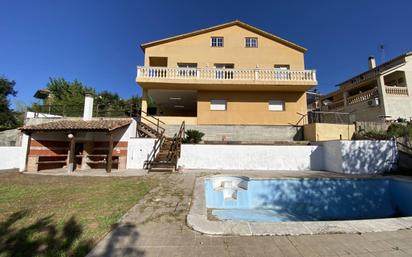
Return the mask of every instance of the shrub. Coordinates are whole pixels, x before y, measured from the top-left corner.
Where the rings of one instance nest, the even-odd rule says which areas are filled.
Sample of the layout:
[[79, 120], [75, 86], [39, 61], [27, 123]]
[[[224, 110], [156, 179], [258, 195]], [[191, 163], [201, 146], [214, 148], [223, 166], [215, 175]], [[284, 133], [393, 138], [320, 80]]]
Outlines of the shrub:
[[393, 137], [411, 137], [412, 135], [412, 128], [409, 124], [407, 125], [396, 123], [392, 123], [388, 128], [387, 132], [388, 136]]
[[186, 131], [185, 133], [186, 135], [183, 142], [186, 143], [197, 144], [201, 142], [204, 135], [205, 135], [204, 133], [197, 130], [189, 130], [191, 129], [187, 130]]

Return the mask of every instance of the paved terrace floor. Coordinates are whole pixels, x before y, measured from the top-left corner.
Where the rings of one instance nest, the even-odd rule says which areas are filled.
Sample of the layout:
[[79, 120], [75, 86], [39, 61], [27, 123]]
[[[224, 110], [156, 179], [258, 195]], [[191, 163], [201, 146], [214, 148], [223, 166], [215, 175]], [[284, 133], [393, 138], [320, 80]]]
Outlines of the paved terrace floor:
[[[194, 231], [187, 227], [185, 219], [190, 207], [195, 177], [218, 172], [212, 171], [205, 173], [198, 171], [193, 171], [189, 173], [177, 174], [147, 174], [160, 180], [160, 185], [149, 193], [123, 217], [119, 226], [105, 237], [87, 257], [120, 256], [208, 256], [234, 256], [238, 257], [267, 256], [412, 256], [412, 230], [403, 230], [391, 232], [356, 234], [337, 234], [294, 236], [208, 236]], [[322, 172], [272, 172], [230, 171], [226, 173], [249, 175], [256, 177], [341, 177], [344, 175]]]

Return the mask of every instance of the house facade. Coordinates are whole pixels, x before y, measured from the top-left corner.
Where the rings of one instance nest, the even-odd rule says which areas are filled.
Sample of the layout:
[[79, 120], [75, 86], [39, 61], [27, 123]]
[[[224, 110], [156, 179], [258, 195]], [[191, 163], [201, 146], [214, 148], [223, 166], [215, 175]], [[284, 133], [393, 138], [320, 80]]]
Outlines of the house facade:
[[144, 66], [137, 68], [137, 82], [143, 90], [142, 115], [148, 113], [158, 118], [166, 124], [180, 124], [183, 120], [189, 125], [295, 125], [303, 122], [301, 116], [307, 113], [306, 91], [317, 85], [316, 74], [314, 70], [305, 70], [304, 59], [305, 48], [239, 21], [234, 21], [213, 27], [140, 45], [145, 54]]
[[412, 99], [411, 95], [412, 89], [412, 52], [408, 52], [378, 66], [376, 66], [375, 58], [369, 57], [369, 70], [347, 80], [339, 84], [339, 89], [321, 97], [321, 108], [326, 111], [343, 112], [349, 113], [351, 121], [371, 121], [394, 120], [400, 118], [408, 120], [412, 120]]

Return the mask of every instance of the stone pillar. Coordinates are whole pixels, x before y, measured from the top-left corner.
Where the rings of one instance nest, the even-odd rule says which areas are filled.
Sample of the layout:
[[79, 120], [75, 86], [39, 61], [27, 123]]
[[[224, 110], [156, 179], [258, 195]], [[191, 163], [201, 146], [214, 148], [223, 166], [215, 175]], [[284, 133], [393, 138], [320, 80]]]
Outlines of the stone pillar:
[[39, 157], [37, 156], [29, 156], [27, 162], [27, 171], [30, 172], [37, 172], [38, 170], [38, 161]]
[[118, 168], [119, 170], [124, 169], [126, 169], [127, 160], [127, 156], [119, 156], [118, 164]]
[[86, 142], [85, 142], [83, 146], [82, 160], [81, 165], [81, 170], [85, 170], [90, 169], [90, 167], [88, 163], [89, 159], [88, 155], [91, 155], [93, 151], [94, 147], [94, 142], [90, 141]]

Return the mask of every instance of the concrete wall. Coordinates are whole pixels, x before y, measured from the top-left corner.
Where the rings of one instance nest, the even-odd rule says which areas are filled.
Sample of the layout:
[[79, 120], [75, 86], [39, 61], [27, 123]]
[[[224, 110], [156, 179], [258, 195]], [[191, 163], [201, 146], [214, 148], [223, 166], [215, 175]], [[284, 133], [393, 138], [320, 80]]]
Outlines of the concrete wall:
[[304, 134], [304, 139], [310, 141], [316, 141], [339, 140], [348, 140], [352, 139], [352, 137], [355, 131], [355, 126], [352, 124], [339, 124], [317, 123], [305, 124], [303, 128]]
[[[186, 125], [186, 130], [191, 129], [198, 130], [206, 134], [203, 138], [204, 141], [236, 141], [246, 143], [272, 143], [276, 141], [287, 141], [302, 140], [303, 138], [302, 127], [284, 126], [270, 126], [236, 125]], [[166, 135], [171, 137], [178, 132], [180, 125], [162, 125], [166, 130]]]
[[325, 170], [349, 174], [379, 174], [396, 168], [396, 166], [398, 155], [396, 148], [396, 144], [394, 141], [382, 140], [360, 140], [356, 141], [333, 141], [323, 142], [322, 144], [324, 148], [324, 166]]
[[362, 102], [350, 105], [347, 106], [344, 111], [345, 112], [351, 113], [350, 116], [351, 122], [358, 121], [377, 121], [381, 119], [377, 117], [385, 114], [384, 110], [381, 103], [380, 105], [375, 107], [369, 106], [367, 101], [363, 101], [365, 102]]
[[0, 146], [20, 146], [21, 142], [21, 132], [17, 129], [12, 129], [8, 130], [0, 131]]
[[355, 125], [356, 132], [362, 132], [360, 131], [367, 132], [373, 131], [376, 132], [386, 132], [389, 127], [391, 124], [392, 123], [384, 122], [371, 122], [361, 121], [357, 121], [356, 120]]
[[19, 171], [23, 171], [25, 168], [26, 161], [27, 147], [29, 137], [25, 135], [22, 136], [22, 141], [21, 146], [0, 146], [0, 170], [7, 169], [19, 169]]
[[180, 158], [178, 164], [186, 169], [202, 169], [245, 170], [311, 170], [319, 170], [323, 168], [323, 161], [322, 146], [290, 146], [238, 145], [195, 145], [183, 144]]
[[151, 152], [154, 145], [156, 139], [148, 138], [130, 138], [128, 144], [127, 164], [126, 168], [129, 169], [142, 169], [144, 163], [147, 159], [148, 154]]
[[186, 144], [182, 145], [182, 150], [178, 165], [182, 166], [186, 169], [246, 170], [321, 170], [352, 174], [379, 174], [395, 168], [398, 156], [395, 143], [391, 141], [379, 141], [364, 140], [360, 141], [330, 141], [324, 142], [320, 145], [305, 146], [255, 145], [192, 145]]

